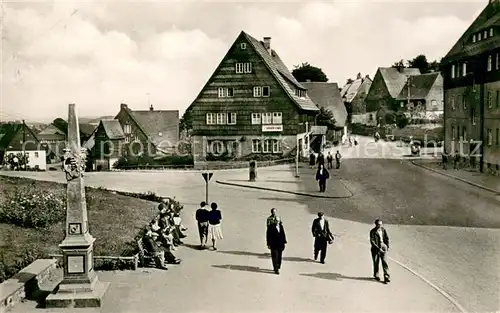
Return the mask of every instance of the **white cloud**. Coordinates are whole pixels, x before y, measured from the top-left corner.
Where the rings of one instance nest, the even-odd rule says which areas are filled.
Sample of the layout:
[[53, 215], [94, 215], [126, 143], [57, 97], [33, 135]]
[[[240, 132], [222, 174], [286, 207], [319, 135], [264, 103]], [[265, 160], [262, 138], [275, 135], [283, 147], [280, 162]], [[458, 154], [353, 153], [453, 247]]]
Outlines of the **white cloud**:
[[[470, 6], [450, 3], [449, 7], [457, 12], [463, 10], [467, 20], [458, 17], [447, 10], [441, 14], [426, 15], [404, 5], [398, 7], [385, 3], [341, 1], [343, 2], [279, 3], [266, 4], [258, 3], [132, 3], [58, 2], [40, 7], [25, 4], [21, 7], [7, 7], [5, 17], [5, 38], [2, 49], [1, 106], [2, 118], [17, 116], [32, 119], [52, 119], [59, 116], [65, 117], [68, 103], [76, 103], [80, 115], [112, 115], [117, 113], [121, 102], [129, 103], [132, 108], [146, 109], [148, 97], [156, 108], [184, 110], [195, 98], [241, 30], [259, 39], [271, 35], [273, 46], [288, 66], [305, 62], [321, 67], [330, 79], [342, 85], [346, 79], [360, 72], [373, 75], [378, 66], [388, 66], [401, 58], [408, 59], [422, 53], [433, 59], [443, 57], [472, 20]], [[484, 4], [478, 4], [471, 12], [477, 12]]]

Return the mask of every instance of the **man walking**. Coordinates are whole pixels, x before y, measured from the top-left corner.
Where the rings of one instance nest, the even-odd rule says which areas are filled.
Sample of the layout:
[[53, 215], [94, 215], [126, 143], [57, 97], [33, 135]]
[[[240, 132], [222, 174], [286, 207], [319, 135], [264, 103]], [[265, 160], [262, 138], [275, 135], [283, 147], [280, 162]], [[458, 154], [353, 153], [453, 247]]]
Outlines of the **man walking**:
[[275, 208], [272, 208], [271, 210], [271, 214], [267, 219], [266, 226], [269, 227], [271, 225], [276, 223], [278, 217], [276, 212], [277, 212]]
[[370, 232], [371, 253], [373, 262], [374, 272], [374, 280], [381, 281], [378, 275], [379, 267], [379, 262], [381, 261], [384, 274], [384, 284], [390, 282], [390, 276], [388, 270], [387, 257], [387, 253], [389, 249], [389, 238], [386, 231], [382, 226], [382, 221], [379, 219], [374, 220], [375, 226]]
[[338, 149], [335, 155], [336, 163], [336, 169], [339, 169], [340, 167], [340, 161], [342, 157], [339, 151]]
[[328, 169], [332, 169], [333, 167], [333, 157], [329, 151], [327, 157]]
[[328, 221], [324, 217], [324, 212], [318, 212], [318, 218], [315, 219], [312, 224], [312, 234], [315, 239], [314, 244], [314, 260], [317, 260], [319, 253], [320, 255], [320, 262], [325, 265], [325, 261], [327, 250], [327, 245], [332, 242], [334, 237], [330, 230]]
[[268, 225], [266, 234], [266, 238], [268, 249], [270, 248], [273, 267], [274, 272], [279, 275], [279, 272], [281, 268], [282, 258], [282, 254], [285, 248], [287, 242], [285, 232], [283, 225], [279, 216], [276, 216], [273, 223]]
[[325, 164], [325, 158], [322, 152], [319, 152], [317, 159], [318, 168], [320, 166], [324, 166]]
[[200, 249], [202, 249], [206, 246], [208, 235], [208, 226], [209, 212], [206, 208], [207, 203], [204, 201], [200, 203], [200, 208], [196, 211], [195, 216], [195, 217], [197, 221], [200, 240]]
[[329, 172], [324, 167], [324, 165], [319, 165], [319, 167], [316, 174], [316, 180], [318, 181], [319, 185], [320, 192], [325, 192], [326, 190], [326, 180], [329, 179]]

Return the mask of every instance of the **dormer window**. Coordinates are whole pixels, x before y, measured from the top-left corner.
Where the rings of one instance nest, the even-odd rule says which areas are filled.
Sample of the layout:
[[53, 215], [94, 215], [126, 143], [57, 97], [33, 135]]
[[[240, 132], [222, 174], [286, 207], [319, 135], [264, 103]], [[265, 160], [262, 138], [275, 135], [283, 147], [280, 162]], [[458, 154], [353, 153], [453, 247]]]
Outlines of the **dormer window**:
[[296, 88], [298, 89], [295, 89], [295, 94], [296, 96], [301, 98], [305, 98], [306, 94], [306, 90], [300, 89]]
[[472, 38], [472, 42], [475, 43], [476, 41], [476, 35], [474, 34]]

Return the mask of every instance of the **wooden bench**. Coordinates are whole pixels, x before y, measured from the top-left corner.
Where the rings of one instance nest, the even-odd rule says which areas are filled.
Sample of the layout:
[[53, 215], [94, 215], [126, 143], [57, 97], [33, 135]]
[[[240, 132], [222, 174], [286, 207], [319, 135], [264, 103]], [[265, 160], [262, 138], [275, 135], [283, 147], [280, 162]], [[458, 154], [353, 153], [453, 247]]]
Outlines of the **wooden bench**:
[[139, 255], [139, 262], [141, 267], [155, 267], [156, 265], [154, 259], [149, 253], [148, 251], [144, 249], [143, 242], [142, 238], [137, 241], [137, 242], [139, 250], [138, 257]]

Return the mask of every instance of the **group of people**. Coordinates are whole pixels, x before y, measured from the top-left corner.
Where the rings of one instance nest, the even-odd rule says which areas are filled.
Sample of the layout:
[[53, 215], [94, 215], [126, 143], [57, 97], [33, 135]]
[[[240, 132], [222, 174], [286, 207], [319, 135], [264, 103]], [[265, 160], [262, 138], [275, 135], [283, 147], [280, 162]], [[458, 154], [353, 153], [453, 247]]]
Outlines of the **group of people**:
[[212, 243], [213, 250], [217, 250], [216, 246], [217, 240], [222, 240], [223, 236], [221, 226], [222, 216], [221, 212], [218, 208], [218, 206], [214, 201], [210, 206], [210, 211], [208, 208], [208, 204], [204, 201], [200, 203], [200, 208], [196, 211], [195, 216], [197, 222], [199, 234], [200, 242], [200, 249], [205, 249], [208, 240], [210, 239]]
[[[325, 167], [325, 159], [324, 155], [320, 152], [318, 156], [317, 161], [315, 159], [315, 155], [312, 153], [310, 157], [310, 166], [311, 168], [317, 164], [318, 166], [316, 173], [316, 181], [318, 181], [319, 187], [319, 192], [326, 192], [326, 182], [330, 177], [329, 171]], [[338, 149], [335, 154], [336, 165], [336, 169], [340, 169], [340, 161], [342, 157]], [[333, 157], [329, 151], [326, 158], [328, 165], [329, 169], [333, 168]]]
[[[371, 249], [371, 253], [373, 265], [373, 276], [375, 280], [380, 281], [379, 271], [380, 263], [382, 264], [384, 278], [383, 282], [387, 284], [390, 280], [389, 270], [387, 262], [387, 253], [389, 249], [389, 238], [387, 232], [383, 226], [381, 219], [374, 220], [375, 228], [371, 229], [369, 234]], [[282, 219], [278, 216], [275, 208], [273, 208], [270, 215], [267, 219], [266, 227], [267, 225], [266, 238], [267, 246], [271, 253], [272, 264], [274, 272], [279, 275], [281, 269], [283, 252], [287, 243], [287, 240]], [[324, 217], [324, 212], [319, 212], [317, 218], [313, 220], [311, 231], [314, 238], [314, 244], [313, 248], [315, 261], [319, 259], [321, 264], [325, 264], [328, 245], [333, 243], [334, 237], [330, 229], [329, 223]]]
[[180, 264], [181, 260], [174, 255], [173, 251], [177, 250], [177, 247], [183, 244], [182, 239], [186, 237], [184, 233], [187, 229], [183, 224], [178, 212], [175, 212], [173, 205], [168, 199], [164, 199], [158, 206], [159, 212], [148, 225], [146, 228], [146, 232], [142, 240], [144, 247], [153, 258], [157, 267], [163, 269], [167, 270], [167, 264]]

